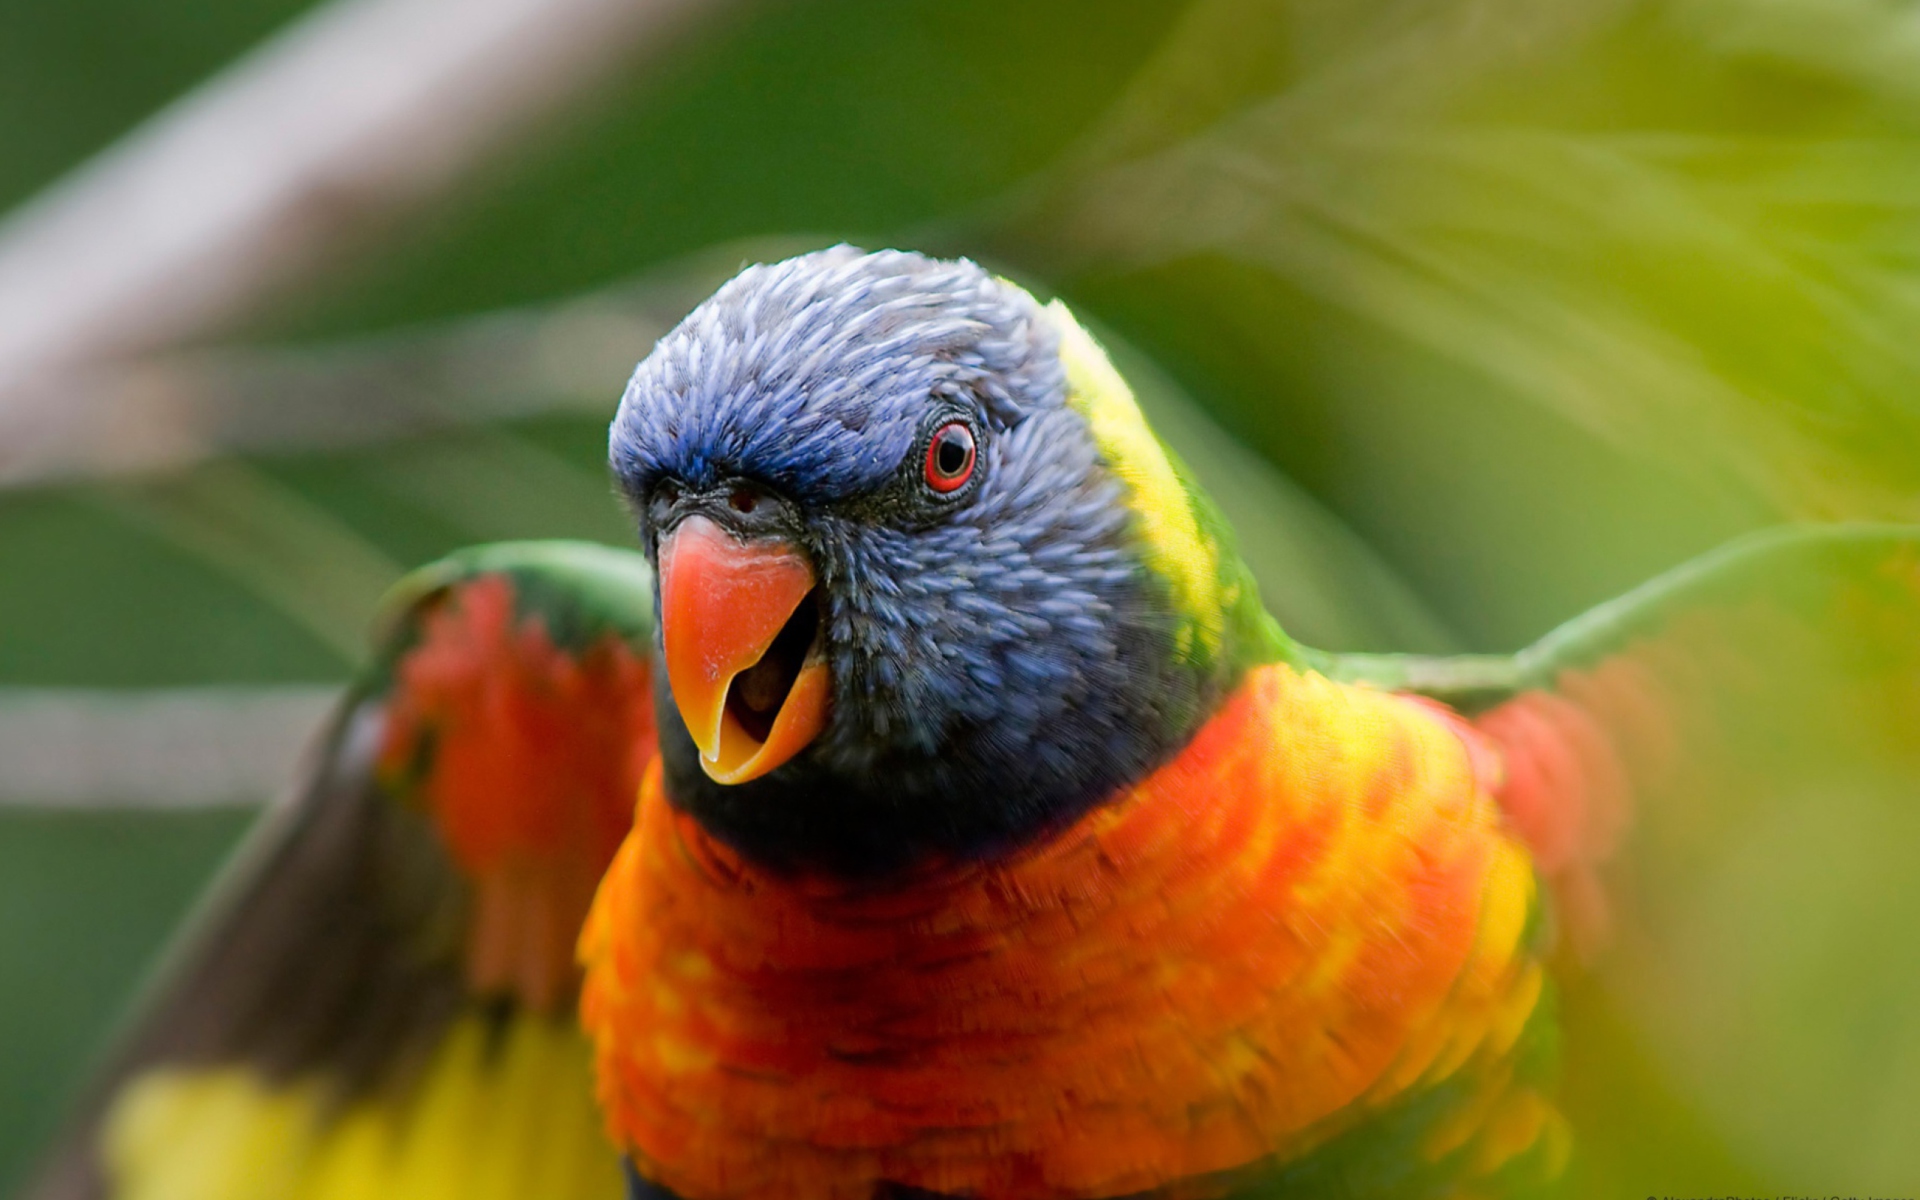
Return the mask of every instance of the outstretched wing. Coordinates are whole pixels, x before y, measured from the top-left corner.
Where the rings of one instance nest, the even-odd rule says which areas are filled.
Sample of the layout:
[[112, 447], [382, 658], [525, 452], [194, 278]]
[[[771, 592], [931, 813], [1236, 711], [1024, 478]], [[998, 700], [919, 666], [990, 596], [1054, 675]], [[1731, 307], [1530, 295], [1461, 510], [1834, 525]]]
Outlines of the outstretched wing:
[[1583, 967], [1563, 978], [1565, 1106], [1581, 1150], [1582, 1195], [1628, 1195], [1747, 1186], [1756, 1193], [1800, 1180], [1863, 1196], [1916, 1178], [1920, 1148], [1908, 1134], [1920, 1117], [1913, 1048], [1920, 1045], [1920, 957], [1910, 932], [1920, 921], [1920, 880], [1911, 869], [1920, 841], [1920, 527], [1842, 526], [1779, 529], [1737, 542], [1578, 618], [1513, 657], [1458, 659], [1325, 658], [1323, 670], [1440, 698], [1465, 714], [1488, 749], [1503, 805], [1555, 894], [1561, 945]]
[[1710, 797], [1794, 770], [1830, 774], [1862, 762], [1909, 765], [1920, 704], [1920, 526], [1844, 525], [1782, 527], [1736, 541], [1570, 621], [1512, 656], [1325, 655], [1319, 664], [1329, 675], [1433, 697], [1466, 714], [1498, 752], [1501, 804], [1534, 851], [1538, 867], [1554, 887], [1576, 950], [1592, 951], [1609, 925], [1610, 900], [1599, 877], [1651, 796], [1685, 790], [1695, 837], [1712, 818], [1701, 806]]
[[600, 1134], [587, 1051], [576, 1024], [574, 942], [597, 881], [629, 826], [640, 773], [655, 750], [648, 665], [654, 604], [643, 558], [582, 543], [510, 543], [467, 551], [418, 572], [395, 589], [373, 663], [342, 701], [291, 804], [266, 818], [158, 976], [139, 1017], [28, 1196], [36, 1200], [252, 1200], [378, 1196], [614, 1198], [622, 1195], [618, 1157]]

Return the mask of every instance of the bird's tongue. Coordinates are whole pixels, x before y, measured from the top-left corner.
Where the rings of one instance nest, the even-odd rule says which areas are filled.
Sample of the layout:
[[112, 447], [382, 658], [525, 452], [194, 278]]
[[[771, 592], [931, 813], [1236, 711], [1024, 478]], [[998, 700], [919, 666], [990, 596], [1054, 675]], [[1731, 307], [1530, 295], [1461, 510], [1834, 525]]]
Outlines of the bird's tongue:
[[803, 749], [824, 727], [828, 692], [828, 668], [811, 655], [817, 617], [812, 608], [813, 572], [804, 556], [780, 539], [735, 540], [707, 517], [693, 516], [678, 525], [663, 542], [659, 551], [663, 647], [667, 676], [677, 706], [709, 776], [720, 783], [741, 783], [769, 772]]

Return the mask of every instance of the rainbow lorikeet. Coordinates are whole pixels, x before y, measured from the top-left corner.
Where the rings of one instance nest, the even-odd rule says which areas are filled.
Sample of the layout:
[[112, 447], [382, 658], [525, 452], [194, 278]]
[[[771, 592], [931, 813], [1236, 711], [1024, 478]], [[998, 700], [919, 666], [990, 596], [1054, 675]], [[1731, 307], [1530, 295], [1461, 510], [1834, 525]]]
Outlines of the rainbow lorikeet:
[[636, 370], [611, 431], [612, 472], [636, 516], [642, 554], [558, 542], [481, 547], [419, 572], [397, 591], [374, 663], [338, 710], [296, 802], [277, 813], [220, 889], [30, 1195], [61, 1198], [683, 1197], [687, 1200], [1510, 1195], [1552, 1180], [1571, 1141], [1555, 1103], [1555, 973], [1601, 939], [1609, 917], [1602, 873], [1645, 781], [1711, 755], [1717, 714], [1741, 698], [1714, 666], [1789, 671], [1842, 660], [1911, 703], [1920, 597], [1920, 530], [1817, 527], [1762, 535], [1649, 584], [1510, 657], [1339, 656], [1296, 645], [1267, 614], [1214, 509], [1148, 429], [1125, 382], [1069, 312], [969, 263], [839, 248], [746, 270], [685, 319]]

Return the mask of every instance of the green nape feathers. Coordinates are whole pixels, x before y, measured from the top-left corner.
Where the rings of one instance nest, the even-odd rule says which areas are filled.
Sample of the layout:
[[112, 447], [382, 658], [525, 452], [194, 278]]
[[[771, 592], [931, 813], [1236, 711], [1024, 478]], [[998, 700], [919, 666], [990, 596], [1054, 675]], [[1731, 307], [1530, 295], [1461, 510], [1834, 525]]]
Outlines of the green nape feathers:
[[1239, 665], [1294, 658], [1298, 652], [1263, 606], [1252, 577], [1219, 510], [1178, 459], [1148, 426], [1130, 388], [1107, 355], [1059, 300], [1047, 309], [1058, 328], [1070, 404], [1085, 416], [1105, 462], [1127, 485], [1127, 500], [1146, 546], [1145, 561], [1163, 582], [1181, 619], [1174, 652], [1202, 664], [1223, 656]]

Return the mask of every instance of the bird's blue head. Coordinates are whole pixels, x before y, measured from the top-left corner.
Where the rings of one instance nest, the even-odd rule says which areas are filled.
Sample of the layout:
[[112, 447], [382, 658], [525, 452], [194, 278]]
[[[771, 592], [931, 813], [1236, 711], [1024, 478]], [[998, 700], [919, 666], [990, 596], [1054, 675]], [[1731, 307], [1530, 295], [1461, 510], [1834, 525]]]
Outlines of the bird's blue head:
[[671, 797], [718, 835], [767, 863], [883, 873], [924, 858], [986, 853], [1064, 821], [1144, 773], [1187, 738], [1230, 680], [1229, 619], [1245, 599], [1239, 565], [1213, 535], [1203, 503], [1183, 485], [1104, 356], [1067, 313], [968, 262], [841, 247], [743, 271], [669, 333], [634, 373], [611, 431], [611, 464], [658, 572], [662, 661], [661, 735]]

